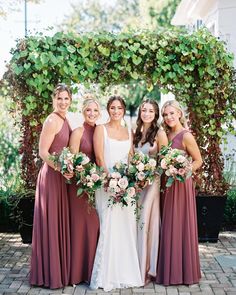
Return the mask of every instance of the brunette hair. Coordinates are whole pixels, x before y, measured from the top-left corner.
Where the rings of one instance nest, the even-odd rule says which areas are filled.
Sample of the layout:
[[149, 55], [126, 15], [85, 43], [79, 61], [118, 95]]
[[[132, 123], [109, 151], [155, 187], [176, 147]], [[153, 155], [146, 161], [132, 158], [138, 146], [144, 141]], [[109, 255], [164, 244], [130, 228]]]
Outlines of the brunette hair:
[[[187, 121], [184, 110], [183, 109], [179, 103], [178, 101], [174, 100], [169, 100], [165, 102], [162, 107], [161, 112], [162, 118], [166, 107], [168, 106], [172, 106], [173, 107], [181, 113], [181, 116], [179, 120], [181, 124], [182, 124], [185, 129], [189, 129], [189, 127], [187, 123]], [[170, 131], [170, 127], [165, 123], [164, 118], [163, 119], [162, 125], [166, 132], [168, 132]]]
[[53, 100], [60, 92], [66, 91], [68, 94], [71, 100], [72, 100], [72, 94], [71, 90], [66, 84], [62, 83], [58, 83], [54, 89], [52, 96]]
[[112, 95], [114, 96], [109, 97], [107, 104], [107, 110], [109, 114], [109, 109], [112, 103], [117, 100], [120, 102], [124, 110], [124, 116], [126, 112], [126, 104], [124, 100], [121, 96], [116, 95]]
[[141, 112], [144, 105], [144, 104], [148, 103], [152, 105], [154, 109], [155, 113], [155, 116], [151, 124], [146, 133], [145, 139], [144, 142], [141, 143], [144, 144], [147, 142], [149, 142], [151, 146], [153, 146], [155, 139], [157, 133], [159, 129], [158, 118], [159, 120], [159, 107], [156, 101], [151, 99], [147, 99], [143, 101], [139, 108], [138, 115], [136, 122], [137, 126], [134, 136], [133, 141], [135, 147], [137, 147], [142, 137], [142, 132], [143, 122], [141, 118]]

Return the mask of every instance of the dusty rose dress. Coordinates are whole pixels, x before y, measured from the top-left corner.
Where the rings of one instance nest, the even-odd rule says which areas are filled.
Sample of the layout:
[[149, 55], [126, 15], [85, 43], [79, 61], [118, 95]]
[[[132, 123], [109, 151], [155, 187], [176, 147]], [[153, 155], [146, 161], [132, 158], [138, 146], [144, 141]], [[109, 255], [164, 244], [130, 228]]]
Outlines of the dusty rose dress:
[[[81, 282], [90, 282], [94, 259], [99, 235], [99, 221], [96, 209], [91, 207], [88, 203], [86, 193], [81, 197], [77, 197], [77, 187], [74, 181], [74, 183], [68, 186], [69, 201], [70, 209], [70, 217], [71, 239], [71, 256], [70, 279], [70, 284], [78, 284]], [[80, 144], [80, 151], [84, 153], [94, 162], [95, 158], [93, 147], [93, 136], [95, 128], [84, 122], [84, 130]]]
[[[32, 251], [30, 277], [30, 284], [40, 286], [49, 287], [50, 289], [59, 288], [68, 285], [69, 281], [70, 257], [70, 239], [69, 216], [69, 207], [66, 180], [59, 171], [55, 171], [44, 162], [38, 176], [35, 200], [34, 220], [33, 229]], [[68, 145], [71, 130], [67, 120], [62, 118], [64, 123], [61, 129], [56, 135], [49, 151], [50, 153], [59, 152]]]
[[[192, 179], [190, 178], [183, 183], [177, 181], [169, 188], [164, 193], [162, 221], [160, 241], [160, 248], [158, 262], [156, 283], [168, 286], [169, 285], [185, 284], [188, 285], [198, 283], [200, 279], [200, 266], [198, 244], [197, 223], [195, 197], [195, 188], [194, 190]], [[189, 131], [183, 130], [172, 139], [172, 147], [184, 150], [182, 143], [184, 133]]]

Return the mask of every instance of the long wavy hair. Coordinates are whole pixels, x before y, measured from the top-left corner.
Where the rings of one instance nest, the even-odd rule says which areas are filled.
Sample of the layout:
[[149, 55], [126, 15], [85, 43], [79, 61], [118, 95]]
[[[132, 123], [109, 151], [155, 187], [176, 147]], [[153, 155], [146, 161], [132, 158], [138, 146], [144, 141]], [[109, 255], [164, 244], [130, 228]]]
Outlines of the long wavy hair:
[[138, 115], [136, 122], [137, 127], [134, 135], [133, 142], [135, 147], [137, 147], [142, 138], [143, 120], [142, 122], [141, 116], [141, 112], [144, 105], [144, 104], [148, 103], [152, 105], [154, 109], [155, 113], [155, 116], [151, 124], [146, 133], [145, 139], [144, 142], [141, 143], [144, 144], [147, 142], [149, 142], [151, 146], [153, 146], [157, 132], [158, 132], [159, 128], [160, 127], [158, 123], [159, 115], [159, 107], [156, 101], [151, 99], [145, 99], [147, 100], [143, 101], [139, 108]]
[[[186, 117], [185, 113], [183, 109], [179, 103], [178, 101], [174, 100], [167, 100], [163, 105], [161, 109], [161, 112], [162, 118], [166, 107], [169, 106], [173, 107], [181, 113], [180, 119], [179, 120], [182, 125], [185, 129], [189, 129], [189, 128]], [[171, 128], [170, 128], [165, 122], [163, 118], [162, 125], [163, 127], [166, 132], [169, 133]]]

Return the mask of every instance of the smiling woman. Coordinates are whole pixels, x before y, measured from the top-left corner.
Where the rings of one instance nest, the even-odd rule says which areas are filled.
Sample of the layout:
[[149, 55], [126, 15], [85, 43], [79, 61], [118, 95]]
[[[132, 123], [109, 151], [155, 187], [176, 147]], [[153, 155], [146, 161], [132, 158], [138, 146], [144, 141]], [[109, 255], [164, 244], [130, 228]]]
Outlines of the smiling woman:
[[71, 130], [66, 117], [67, 112], [71, 102], [71, 93], [69, 88], [64, 84], [58, 84], [54, 90], [53, 95], [53, 101], [54, 111], [47, 118], [44, 123], [39, 142], [39, 153], [44, 163], [39, 173], [36, 188], [33, 233], [30, 279], [30, 284], [40, 286], [48, 287], [52, 289], [62, 287], [68, 285], [69, 279], [70, 255], [69, 207], [68, 202], [67, 189], [65, 179], [71, 177], [69, 174], [64, 176], [58, 171], [54, 171], [58, 168], [48, 157], [54, 152], [59, 153], [64, 147], [68, 146]]
[[[99, 233], [99, 222], [96, 210], [89, 204], [88, 195], [84, 193], [78, 197], [77, 195], [77, 191], [79, 187], [74, 179], [72, 184], [68, 188], [70, 215], [71, 248], [70, 280], [70, 284], [78, 284], [82, 282], [90, 282], [95, 254]], [[94, 164], [95, 158], [93, 143], [93, 137], [96, 124], [95, 124], [100, 115], [100, 106], [97, 100], [91, 97], [91, 96], [83, 101], [82, 111], [84, 118], [83, 126], [77, 128], [72, 132], [69, 145], [72, 152], [73, 153], [81, 152], [87, 155]]]

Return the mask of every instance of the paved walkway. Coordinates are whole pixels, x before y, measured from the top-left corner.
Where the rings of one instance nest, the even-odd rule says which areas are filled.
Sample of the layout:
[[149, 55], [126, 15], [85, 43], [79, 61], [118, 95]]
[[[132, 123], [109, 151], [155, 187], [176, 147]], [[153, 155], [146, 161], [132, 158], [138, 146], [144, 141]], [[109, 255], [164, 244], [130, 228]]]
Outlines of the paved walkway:
[[85, 285], [79, 285], [75, 288], [71, 287], [67, 287], [63, 289], [52, 290], [41, 288], [31, 288], [28, 283], [30, 255], [31, 251], [31, 245], [22, 244], [19, 234], [10, 234], [0, 233], [0, 295], [34, 294], [60, 294], [89, 295], [102, 294], [129, 295], [131, 294], [138, 295], [165, 294], [170, 295], [190, 295], [211, 294], [220, 295], [225, 294], [232, 295], [236, 295], [236, 232], [223, 232], [220, 236], [220, 240], [217, 244], [203, 243], [199, 246], [200, 250], [202, 277], [200, 283], [190, 286], [178, 286], [164, 287], [160, 285], [149, 284], [143, 288], [136, 288], [119, 290], [115, 290], [110, 293], [103, 292], [103, 290], [92, 291]]

